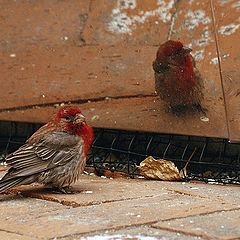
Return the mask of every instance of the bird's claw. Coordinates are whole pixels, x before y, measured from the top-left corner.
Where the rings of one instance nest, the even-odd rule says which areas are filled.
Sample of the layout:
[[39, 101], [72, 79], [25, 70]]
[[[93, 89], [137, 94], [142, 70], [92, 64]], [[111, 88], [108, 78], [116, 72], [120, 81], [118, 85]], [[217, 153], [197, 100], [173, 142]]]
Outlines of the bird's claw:
[[52, 192], [60, 194], [64, 193], [62, 194], [74, 194], [75, 192], [72, 188], [68, 186], [69, 187], [54, 187], [52, 188]]

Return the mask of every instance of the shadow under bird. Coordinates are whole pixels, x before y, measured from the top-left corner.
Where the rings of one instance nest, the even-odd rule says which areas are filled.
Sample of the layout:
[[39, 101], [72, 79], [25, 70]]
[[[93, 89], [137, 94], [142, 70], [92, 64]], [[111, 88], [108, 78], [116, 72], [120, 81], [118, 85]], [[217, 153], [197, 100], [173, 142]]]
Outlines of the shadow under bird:
[[65, 193], [70, 193], [69, 186], [77, 180], [84, 169], [86, 162], [86, 157], [93, 139], [93, 129], [86, 123], [85, 118], [81, 112], [80, 108], [75, 106], [65, 106], [58, 111], [49, 122], [36, 131], [26, 142], [24, 145], [14, 152], [6, 157], [6, 162], [10, 167], [10, 168], [0, 181], [0, 192], [3, 192], [15, 186], [37, 182], [51, 187]]
[[188, 110], [194, 110], [205, 113], [205, 109], [203, 108], [201, 103], [203, 99], [203, 81], [201, 77], [200, 73], [196, 67], [195, 61], [190, 52], [192, 51], [190, 48], [186, 47], [179, 41], [168, 40], [164, 43], [160, 45], [156, 55], [156, 58], [153, 62], [153, 68], [155, 75], [155, 89], [160, 98], [167, 103], [170, 109], [176, 112], [185, 112]]

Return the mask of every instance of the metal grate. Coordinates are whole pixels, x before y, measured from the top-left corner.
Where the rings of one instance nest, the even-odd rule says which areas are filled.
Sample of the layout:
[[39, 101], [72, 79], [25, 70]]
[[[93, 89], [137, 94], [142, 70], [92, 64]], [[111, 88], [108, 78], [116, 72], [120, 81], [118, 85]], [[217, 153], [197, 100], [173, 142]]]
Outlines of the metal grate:
[[[138, 175], [137, 166], [148, 156], [152, 156], [157, 159], [164, 159], [173, 161], [180, 170], [183, 167], [196, 147], [197, 149], [188, 166], [188, 176], [187, 180], [194, 179], [209, 182], [231, 183], [240, 184], [240, 144], [234, 143], [230, 143], [225, 139], [201, 137], [184, 136], [154, 133], [134, 132], [118, 130], [104, 129], [95, 129], [95, 139], [92, 145], [91, 152], [88, 157], [88, 166], [94, 167], [99, 175], [103, 174], [104, 170], [123, 172], [127, 173], [131, 177]], [[5, 155], [19, 148], [31, 134], [37, 130], [42, 125], [36, 124], [9, 122], [0, 122], [0, 143], [1, 157], [0, 161], [4, 161]]]

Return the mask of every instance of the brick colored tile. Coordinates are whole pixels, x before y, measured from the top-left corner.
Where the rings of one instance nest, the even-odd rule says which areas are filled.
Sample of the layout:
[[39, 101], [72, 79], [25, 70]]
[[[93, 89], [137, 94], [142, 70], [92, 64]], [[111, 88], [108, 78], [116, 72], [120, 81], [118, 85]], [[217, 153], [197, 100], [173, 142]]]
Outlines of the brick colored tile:
[[175, 10], [174, 1], [172, 0], [157, 1], [153, 0], [135, 0], [131, 1], [125, 0], [115, 0], [111, 1], [105, 0], [93, 0], [91, 4], [91, 8], [86, 26], [83, 35], [87, 44], [110, 44], [119, 45], [125, 44], [157, 45], [167, 39], [169, 28], [170, 28], [172, 15]]
[[240, 209], [235, 211], [224, 211], [205, 215], [201, 216], [196, 216], [179, 219], [168, 221], [158, 223], [153, 225], [154, 227], [170, 231], [174, 231], [189, 235], [202, 237], [205, 239], [239, 239], [240, 237], [239, 220], [240, 222]]
[[30, 45], [49, 47], [59, 45], [63, 46], [66, 45], [80, 45], [83, 43], [81, 35], [86, 22], [88, 13], [90, 0], [86, 0], [82, 1], [74, 0], [69, 1], [65, 0], [61, 1], [54, 0], [50, 1], [45, 0], [41, 1], [12, 1], [5, 0], [1, 1], [0, 20], [1, 31], [0, 34], [0, 47], [1, 51], [8, 51], [12, 54], [16, 53], [19, 49], [25, 50], [26, 47]]
[[228, 120], [229, 130], [229, 138], [233, 141], [240, 141], [240, 110], [239, 106], [240, 98], [240, 83], [239, 79], [240, 73], [240, 49], [239, 42], [240, 34], [239, 3], [236, 1], [223, 1], [218, 5], [216, 1], [212, 1], [213, 5], [213, 11], [215, 19], [215, 25], [217, 37], [217, 43], [219, 50], [219, 57], [222, 75], [223, 88], [225, 95], [225, 101]]

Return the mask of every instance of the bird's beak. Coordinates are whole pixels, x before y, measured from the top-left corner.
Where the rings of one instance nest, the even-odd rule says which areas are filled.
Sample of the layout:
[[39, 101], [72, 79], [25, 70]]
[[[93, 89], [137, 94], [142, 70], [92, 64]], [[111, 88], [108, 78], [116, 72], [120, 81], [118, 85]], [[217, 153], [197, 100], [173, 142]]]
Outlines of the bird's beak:
[[80, 125], [85, 122], [85, 118], [84, 115], [80, 114], [77, 114], [75, 117], [74, 122], [79, 125]]
[[191, 48], [185, 46], [182, 48], [184, 55], [190, 54], [189, 53], [193, 50]]

